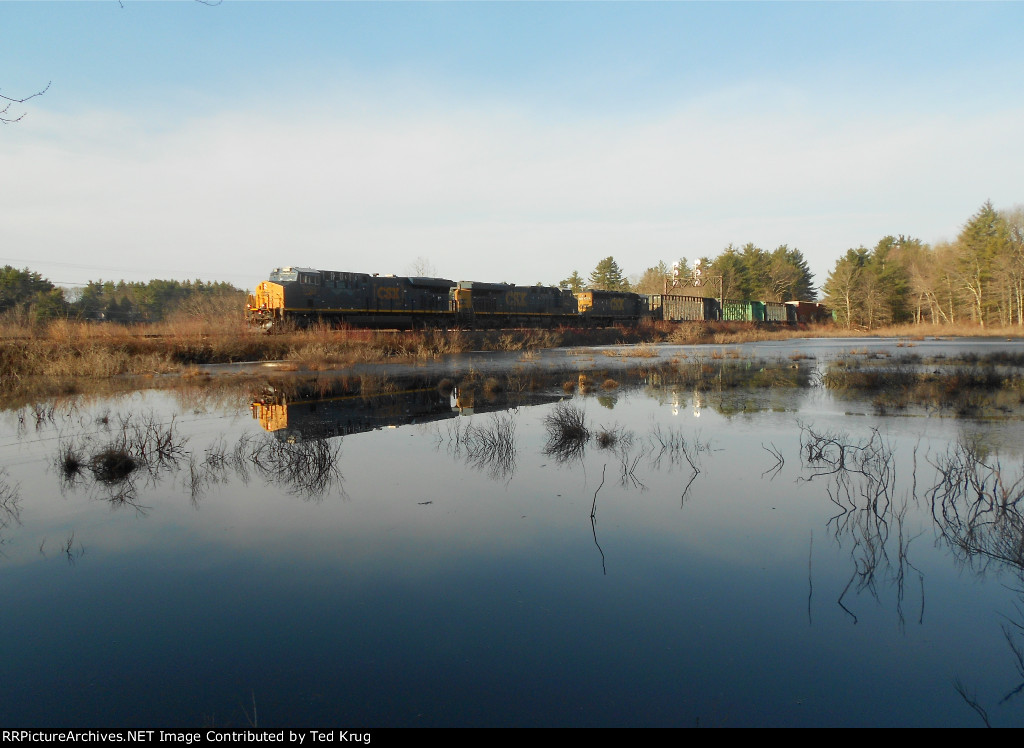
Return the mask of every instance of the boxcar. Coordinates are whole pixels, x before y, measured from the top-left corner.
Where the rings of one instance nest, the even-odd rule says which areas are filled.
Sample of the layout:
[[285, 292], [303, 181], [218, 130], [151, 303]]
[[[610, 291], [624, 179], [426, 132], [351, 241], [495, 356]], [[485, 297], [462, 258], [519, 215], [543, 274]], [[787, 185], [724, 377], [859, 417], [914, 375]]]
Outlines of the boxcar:
[[788, 317], [791, 322], [807, 324], [810, 323], [820, 323], [832, 321], [832, 313], [826, 306], [815, 302], [797, 301], [787, 301], [786, 304], [788, 308]]

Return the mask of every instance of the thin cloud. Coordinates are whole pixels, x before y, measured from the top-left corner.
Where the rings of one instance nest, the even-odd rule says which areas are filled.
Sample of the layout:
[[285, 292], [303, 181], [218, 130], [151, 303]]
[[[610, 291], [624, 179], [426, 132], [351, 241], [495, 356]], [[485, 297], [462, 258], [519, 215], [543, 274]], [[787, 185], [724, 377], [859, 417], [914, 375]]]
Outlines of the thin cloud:
[[1024, 166], [1016, 129], [1021, 109], [923, 120], [905, 113], [819, 111], [793, 91], [736, 90], [640, 120], [584, 116], [549, 122], [540, 115], [503, 106], [469, 107], [463, 102], [421, 110], [365, 101], [302, 118], [268, 118], [255, 111], [224, 113], [168, 125], [104, 112], [69, 119], [38, 112], [35, 134], [20, 133], [21, 147], [0, 153], [4, 231], [11, 243], [55, 262], [94, 256], [99, 267], [127, 255], [153, 264], [141, 277], [168, 277], [191, 267], [249, 286], [275, 264], [288, 263], [399, 273], [417, 256], [428, 257], [442, 276], [553, 282], [612, 253], [629, 273], [680, 255], [715, 255], [729, 242], [752, 241], [768, 249], [785, 242], [804, 251], [820, 281], [845, 247], [873, 243], [887, 233], [909, 233], [930, 241], [949, 234], [986, 198], [1016, 202], [1011, 176]]

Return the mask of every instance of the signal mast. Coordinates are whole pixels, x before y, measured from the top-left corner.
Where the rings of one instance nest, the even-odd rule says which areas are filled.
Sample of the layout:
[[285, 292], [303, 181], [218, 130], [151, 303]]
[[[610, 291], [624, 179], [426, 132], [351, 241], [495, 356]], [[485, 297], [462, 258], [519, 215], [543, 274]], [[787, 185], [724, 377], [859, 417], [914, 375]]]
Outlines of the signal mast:
[[725, 300], [723, 294], [723, 278], [719, 275], [702, 277], [702, 260], [698, 258], [694, 260], [693, 268], [689, 277], [683, 276], [679, 261], [673, 261], [671, 276], [666, 276], [664, 283], [664, 295], [670, 295], [670, 289], [678, 288], [681, 290], [687, 287], [699, 288], [703, 285], [706, 285], [708, 281], [717, 282], [719, 302], [724, 306]]

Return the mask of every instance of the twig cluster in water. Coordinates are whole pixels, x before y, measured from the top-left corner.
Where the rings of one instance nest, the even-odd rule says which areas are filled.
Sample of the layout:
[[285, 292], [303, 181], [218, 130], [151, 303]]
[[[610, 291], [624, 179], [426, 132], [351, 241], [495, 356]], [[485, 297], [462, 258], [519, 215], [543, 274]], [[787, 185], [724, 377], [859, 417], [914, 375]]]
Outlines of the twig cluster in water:
[[167, 423], [161, 423], [152, 412], [145, 416], [136, 417], [131, 414], [119, 418], [119, 428], [110, 440], [87, 453], [87, 447], [72, 441], [61, 442], [54, 464], [64, 487], [74, 486], [81, 481], [87, 471], [97, 486], [102, 488], [105, 499], [115, 505], [126, 504], [142, 510], [137, 501], [136, 473], [142, 469], [153, 481], [165, 470], [175, 468], [185, 456], [186, 439], [177, 432], [173, 418]]

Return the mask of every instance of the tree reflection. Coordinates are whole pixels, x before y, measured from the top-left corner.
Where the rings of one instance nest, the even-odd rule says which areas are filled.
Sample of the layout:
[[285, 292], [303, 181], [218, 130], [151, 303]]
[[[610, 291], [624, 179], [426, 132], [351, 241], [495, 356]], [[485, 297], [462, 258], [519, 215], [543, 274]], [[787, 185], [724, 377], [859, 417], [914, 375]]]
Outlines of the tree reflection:
[[[921, 585], [921, 612], [917, 622], [923, 622], [924, 600], [923, 574], [909, 559], [908, 548], [915, 537], [906, 525], [909, 503], [918, 503], [918, 446], [914, 448], [911, 492], [896, 493], [896, 465], [893, 446], [874, 429], [865, 438], [855, 438], [841, 431], [820, 431], [801, 423], [800, 449], [805, 481], [824, 479], [829, 499], [841, 510], [827, 522], [838, 544], [850, 543], [853, 571], [837, 602], [856, 624], [857, 617], [843, 602], [850, 589], [879, 598], [878, 584], [886, 579], [895, 585], [900, 626], [904, 624], [903, 600], [907, 574], [914, 573]], [[978, 442], [962, 436], [943, 453], [925, 456], [934, 471], [934, 482], [924, 495], [936, 532], [962, 566], [981, 576], [994, 568], [1013, 571], [1021, 586], [1015, 612], [1000, 629], [1011, 653], [1018, 682], [999, 700], [1001, 705], [1024, 691], [1024, 513], [1024, 466], [1009, 469], [997, 453], [988, 453]], [[967, 706], [991, 727], [990, 716], [975, 693], [956, 675], [952, 686]]]
[[856, 438], [843, 431], [820, 431], [805, 423], [797, 422], [800, 429], [800, 459], [805, 474], [798, 479], [805, 482], [823, 480], [828, 498], [840, 511], [826, 522], [839, 546], [848, 541], [854, 570], [836, 602], [856, 624], [858, 617], [843, 601], [851, 588], [858, 593], [866, 593], [879, 600], [879, 581], [888, 581], [895, 585], [898, 616], [901, 628], [905, 625], [903, 606], [907, 569], [916, 572], [921, 586], [921, 610], [919, 622], [923, 619], [924, 601], [923, 573], [909, 561], [909, 547], [915, 536], [910, 536], [905, 525], [909, 502], [917, 496], [897, 495], [895, 490], [897, 474], [894, 447], [874, 428], [866, 438]]
[[1004, 467], [998, 454], [986, 455], [977, 442], [961, 439], [944, 454], [936, 456], [931, 463], [937, 471], [938, 481], [929, 491], [932, 515], [943, 537], [961, 561], [982, 573], [991, 561], [1007, 564], [1024, 576], [1024, 517], [1019, 510], [1019, 504], [1024, 498], [1024, 470], [1012, 473]]
[[252, 452], [253, 435], [245, 432], [236, 442], [233, 449], [229, 450], [223, 437], [219, 437], [214, 443], [205, 448], [201, 460], [194, 452], [188, 455], [189, 471], [187, 484], [193, 504], [196, 506], [209, 487], [228, 483], [232, 474], [238, 477], [244, 485], [248, 483], [250, 461], [249, 456]]
[[[993, 566], [1010, 569], [1017, 576], [1019, 584], [1024, 585], [1024, 516], [1019, 509], [1024, 496], [1024, 464], [1017, 470], [1006, 469], [998, 453], [988, 454], [977, 441], [961, 437], [951, 448], [930, 460], [937, 473], [936, 482], [928, 492], [932, 516], [941, 536], [961, 564], [979, 574], [984, 574]], [[1019, 682], [1004, 695], [998, 704], [1003, 704], [1024, 691], [1024, 588], [1017, 588], [1019, 599], [1015, 606], [1015, 613], [1001, 629], [1011, 653]], [[955, 688], [964, 700], [989, 725], [988, 715], [975, 698], [957, 678]]]
[[511, 413], [491, 413], [486, 425], [472, 419], [464, 422], [459, 420], [449, 422], [446, 426], [446, 437], [441, 437], [438, 431], [438, 441], [446, 443], [449, 454], [457, 458], [464, 458], [467, 465], [477, 470], [486, 471], [489, 477], [495, 480], [509, 481], [516, 470], [517, 453], [516, 438], [516, 416]]
[[6, 468], [0, 466], [0, 547], [4, 544], [5, 540], [2, 534], [10, 525], [21, 525], [20, 515], [21, 511], [20, 502], [20, 484], [11, 483]]
[[701, 472], [701, 455], [710, 452], [711, 446], [710, 442], [700, 440], [699, 434], [688, 440], [680, 429], [662, 429], [661, 424], [655, 424], [649, 435], [649, 442], [652, 448], [650, 462], [652, 467], [659, 469], [665, 460], [671, 468], [687, 465], [691, 474], [681, 493], [681, 502], [685, 503], [687, 495], [696, 479]]
[[258, 438], [252, 447], [249, 458], [256, 470], [265, 481], [282, 487], [290, 493], [310, 499], [320, 499], [337, 485], [344, 481], [338, 465], [340, 450], [340, 440], [333, 444], [331, 439], [315, 439], [293, 442], [279, 440], [270, 433]]

